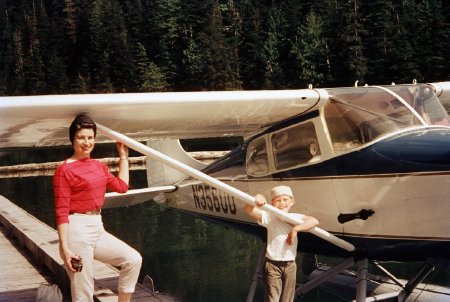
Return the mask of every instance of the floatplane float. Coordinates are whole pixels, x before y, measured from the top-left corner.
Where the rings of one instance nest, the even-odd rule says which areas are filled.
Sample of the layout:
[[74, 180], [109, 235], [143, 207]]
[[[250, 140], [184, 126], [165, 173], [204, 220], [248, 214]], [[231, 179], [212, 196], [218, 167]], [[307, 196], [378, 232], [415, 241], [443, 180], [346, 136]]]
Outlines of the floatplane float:
[[[94, 119], [101, 134], [96, 141], [120, 141], [146, 156], [148, 188], [133, 190], [123, 195], [108, 192], [104, 207], [128, 206], [150, 200], [166, 203], [171, 208], [250, 233], [265, 239], [265, 231], [243, 212], [244, 204], [254, 204], [255, 193], [266, 193], [275, 185], [283, 184], [292, 186], [296, 202], [292, 212], [303, 213], [319, 218], [320, 226], [300, 235], [299, 251], [306, 253], [342, 257], [343, 262], [321, 273], [296, 289], [299, 296], [324, 283], [356, 264], [357, 272], [354, 277], [355, 301], [425, 301], [418, 292], [418, 286], [433, 269], [447, 265], [450, 254], [450, 120], [442, 104], [450, 104], [450, 81], [441, 83], [315, 89], [254, 91], [141, 93], [0, 97], [0, 148], [39, 147], [67, 144], [67, 129], [76, 114], [87, 113]], [[402, 282], [386, 270], [386, 275], [398, 286], [395, 290], [378, 294], [368, 289], [373, 286], [368, 279], [369, 262], [382, 269], [379, 261], [424, 261], [424, 266], [410, 281]], [[182, 148], [178, 139], [243, 136], [244, 143], [221, 158], [207, 165], [189, 156]], [[448, 288], [435, 286], [432, 301], [448, 301], [450, 294]], [[299, 223], [288, 215], [266, 204], [264, 209], [293, 224]], [[262, 252], [249, 292], [248, 301], [252, 300], [259, 266], [263, 257]]]

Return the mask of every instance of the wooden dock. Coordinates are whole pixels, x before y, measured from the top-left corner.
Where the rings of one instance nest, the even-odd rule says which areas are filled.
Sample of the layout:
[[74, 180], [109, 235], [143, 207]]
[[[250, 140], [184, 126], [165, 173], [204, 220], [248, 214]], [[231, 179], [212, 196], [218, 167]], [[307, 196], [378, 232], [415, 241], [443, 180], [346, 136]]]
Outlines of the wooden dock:
[[[57, 283], [65, 297], [63, 301], [70, 301], [68, 277], [63, 266], [63, 262], [59, 255], [58, 246], [58, 236], [56, 230], [50, 227], [0, 195], [0, 298], [0, 302], [7, 301], [16, 301], [20, 302], [35, 301], [37, 290], [41, 283]], [[101, 302], [108, 302], [117, 301], [118, 270], [114, 267], [95, 260], [95, 273], [94, 277], [95, 287], [94, 300]], [[151, 283], [150, 279], [146, 277], [143, 284], [137, 284], [135, 293], [133, 295], [132, 301], [152, 302], [156, 301], [171, 302], [181, 300], [153, 291], [149, 285], [144, 286]]]
[[51, 274], [34, 263], [30, 253], [21, 249], [17, 241], [13, 238], [10, 239], [4, 226], [0, 226], [0, 245], [1, 249], [0, 258], [0, 262], [2, 267], [0, 271], [0, 302], [13, 301], [27, 301], [34, 302], [36, 298], [37, 289], [41, 283], [53, 283]]

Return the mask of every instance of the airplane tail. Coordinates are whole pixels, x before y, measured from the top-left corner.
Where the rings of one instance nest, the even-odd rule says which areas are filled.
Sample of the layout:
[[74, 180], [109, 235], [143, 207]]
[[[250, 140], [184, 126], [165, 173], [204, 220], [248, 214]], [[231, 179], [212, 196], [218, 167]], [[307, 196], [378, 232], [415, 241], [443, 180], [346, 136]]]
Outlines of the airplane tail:
[[[147, 172], [147, 181], [149, 187], [171, 185], [178, 181], [187, 177], [187, 175], [160, 162], [149, 157], [146, 158]], [[195, 169], [200, 170], [207, 166], [206, 164], [191, 157], [182, 147], [179, 140], [160, 140], [158, 141], [147, 141], [147, 146], [181, 162]]]

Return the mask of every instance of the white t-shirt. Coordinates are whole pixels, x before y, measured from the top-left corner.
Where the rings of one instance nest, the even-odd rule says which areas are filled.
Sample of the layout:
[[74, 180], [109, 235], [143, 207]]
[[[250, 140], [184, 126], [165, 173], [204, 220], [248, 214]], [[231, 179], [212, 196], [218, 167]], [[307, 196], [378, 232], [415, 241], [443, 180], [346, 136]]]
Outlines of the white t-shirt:
[[[295, 260], [297, 252], [298, 239], [294, 238], [294, 245], [289, 245], [286, 240], [293, 226], [286, 222], [281, 220], [274, 215], [266, 211], [262, 211], [262, 220], [260, 224], [261, 225], [267, 228], [267, 242], [266, 257], [272, 260], [277, 261], [291, 261]], [[295, 213], [289, 213], [289, 215], [298, 220], [303, 221], [304, 215]]]

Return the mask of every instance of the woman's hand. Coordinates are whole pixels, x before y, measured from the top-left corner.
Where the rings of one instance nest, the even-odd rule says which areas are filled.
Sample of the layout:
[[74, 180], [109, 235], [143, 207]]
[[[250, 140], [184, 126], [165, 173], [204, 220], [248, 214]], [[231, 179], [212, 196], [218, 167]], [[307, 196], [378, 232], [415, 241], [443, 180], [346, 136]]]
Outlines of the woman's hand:
[[80, 260], [81, 260], [81, 257], [77, 255], [76, 255], [70, 250], [63, 250], [61, 247], [60, 249], [60, 253], [61, 257], [63, 260], [66, 267], [72, 272], [77, 272], [77, 270], [73, 268], [71, 261], [74, 258]]
[[129, 150], [127, 146], [125, 144], [117, 142], [116, 144], [118, 152], [120, 159], [128, 159], [129, 154]]
[[79, 259], [80, 261], [81, 257], [73, 253], [69, 246], [69, 239], [68, 241], [69, 235], [69, 227], [68, 223], [62, 223], [57, 226], [58, 235], [59, 239], [59, 248], [60, 256], [64, 262], [65, 266], [67, 267], [69, 271], [74, 272], [78, 272], [72, 266], [71, 262], [72, 258]]
[[119, 168], [118, 177], [123, 180], [126, 184], [129, 184], [129, 165], [128, 160], [129, 150], [127, 146], [125, 144], [117, 142], [116, 144], [120, 159], [119, 162]]

